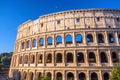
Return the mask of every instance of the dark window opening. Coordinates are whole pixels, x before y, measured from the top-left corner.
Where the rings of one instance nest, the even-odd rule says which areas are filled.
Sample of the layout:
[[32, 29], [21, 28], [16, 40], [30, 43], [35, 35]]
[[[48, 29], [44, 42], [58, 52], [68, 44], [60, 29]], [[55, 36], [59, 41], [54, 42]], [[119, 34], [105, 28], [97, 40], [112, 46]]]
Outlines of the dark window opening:
[[84, 61], [84, 57], [83, 53], [79, 52], [81, 53], [77, 53], [77, 62], [79, 63], [83, 63]]
[[118, 58], [116, 54], [116, 52], [112, 52], [112, 60], [114, 63], [118, 62]]
[[102, 52], [100, 53], [101, 63], [107, 63], [108, 61], [106, 54], [107, 53]]
[[88, 62], [91, 63], [95, 63], [96, 62], [96, 58], [94, 53], [92, 52], [90, 52], [88, 56]]
[[40, 40], [40, 46], [44, 46], [44, 39], [42, 37]]
[[67, 56], [67, 63], [73, 63], [73, 54], [72, 53], [68, 53]]
[[79, 76], [79, 80], [86, 80], [86, 77], [84, 73], [80, 73]]
[[113, 34], [109, 34], [108, 38], [109, 36], [109, 43], [114, 43], [115, 42], [115, 38], [114, 38]]
[[90, 34], [88, 34], [86, 40], [88, 42], [93, 42], [93, 36]]
[[98, 80], [98, 75], [96, 73], [92, 73], [91, 76], [91, 80]]
[[47, 63], [52, 63], [52, 55], [50, 54], [48, 54], [47, 59]]
[[104, 43], [104, 38], [102, 34], [98, 34], [98, 43]]
[[72, 74], [71, 72], [67, 74], [67, 80], [74, 80], [74, 77], [73, 72]]
[[62, 54], [60, 53], [57, 54], [57, 58], [56, 62], [58, 63], [62, 63]]
[[57, 24], [60, 24], [61, 23], [59, 19], [57, 22]]
[[80, 18], [78, 18], [77, 17], [76, 22], [80, 22]]

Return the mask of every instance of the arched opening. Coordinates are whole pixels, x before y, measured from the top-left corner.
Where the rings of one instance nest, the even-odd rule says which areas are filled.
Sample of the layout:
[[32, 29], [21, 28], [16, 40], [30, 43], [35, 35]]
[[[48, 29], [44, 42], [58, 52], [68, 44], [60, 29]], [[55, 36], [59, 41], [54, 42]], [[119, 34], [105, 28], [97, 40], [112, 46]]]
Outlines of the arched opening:
[[108, 38], [109, 36], [109, 43], [115, 43], [115, 39], [113, 35], [114, 34], [109, 34]]
[[56, 39], [56, 44], [61, 44], [62, 42], [62, 37], [61, 36], [57, 36]]
[[30, 56], [31, 63], [34, 63], [35, 61], [35, 56], [33, 55]]
[[25, 47], [25, 43], [23, 41], [22, 43], [22, 49], [26, 48]]
[[49, 79], [50, 80], [52, 79], [52, 76], [50, 72], [49, 73], [48, 71], [47, 76]]
[[101, 63], [107, 63], [108, 61], [106, 54], [107, 53], [101, 52], [100, 55]]
[[62, 55], [63, 54], [59, 53], [57, 55], [56, 63], [62, 63]]
[[22, 56], [20, 56], [19, 60], [19, 64], [22, 64]]
[[68, 53], [67, 56], [67, 63], [73, 63], [73, 54], [72, 53]]
[[98, 34], [98, 43], [104, 43], [104, 36], [102, 34]]
[[70, 72], [67, 74], [67, 80], [74, 80], [74, 74]]
[[39, 54], [38, 57], [38, 63], [42, 63], [42, 54]]
[[56, 78], [56, 80], [62, 80], [62, 73], [58, 72]]
[[28, 39], [26, 46], [28, 48], [30, 48], [30, 41]]
[[24, 63], [27, 64], [28, 62], [28, 55], [25, 55], [24, 58]]
[[109, 75], [106, 71], [106, 73], [104, 73], [103, 77], [104, 79], [102, 80], [109, 80]]
[[98, 80], [98, 75], [96, 73], [92, 73], [91, 76], [91, 80]]
[[84, 74], [83, 72], [79, 74], [79, 80], [86, 80], [85, 72]]
[[52, 54], [48, 54], [47, 57], [47, 63], [52, 63]]
[[25, 72], [23, 72], [23, 80], [27, 80], [27, 73]]
[[120, 35], [119, 33], [118, 38], [119, 44], [120, 42]]
[[42, 37], [39, 42], [40, 46], [44, 46], [44, 39]]
[[34, 80], [34, 76], [33, 78], [34, 75], [33, 72], [30, 72], [29, 80]]
[[37, 43], [36, 39], [34, 39], [33, 42], [33, 47], [36, 47]]
[[82, 43], [82, 35], [81, 34], [77, 34], [75, 40], [76, 38], [76, 43]]
[[38, 80], [41, 80], [42, 77], [41, 72], [38, 72], [37, 76], [38, 74]]
[[94, 53], [92, 52], [90, 52], [88, 56], [88, 62], [91, 63], [95, 63], [96, 62], [96, 58]]
[[84, 63], [84, 56], [82, 52], [78, 52], [80, 53], [77, 53], [77, 62], [80, 63]]
[[118, 58], [116, 52], [112, 52], [112, 62], [114, 63], [118, 62]]
[[70, 35], [66, 35], [65, 40], [66, 44], [71, 44], [72, 42], [72, 36]]
[[48, 45], [52, 45], [52, 37], [48, 37]]
[[87, 34], [87, 36], [86, 41], [89, 42], [93, 42], [93, 36], [91, 34]]

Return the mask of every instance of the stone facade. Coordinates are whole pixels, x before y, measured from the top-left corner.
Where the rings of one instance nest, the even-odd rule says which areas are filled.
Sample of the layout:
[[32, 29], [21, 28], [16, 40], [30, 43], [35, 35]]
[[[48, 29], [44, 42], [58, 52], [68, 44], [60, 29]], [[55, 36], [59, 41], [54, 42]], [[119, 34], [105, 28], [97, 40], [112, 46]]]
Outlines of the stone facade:
[[83, 10], [74, 10], [55, 13], [42, 16], [40, 16], [37, 20], [31, 21], [33, 20], [29, 20], [18, 27], [18, 32], [14, 50], [14, 55], [13, 53], [9, 75], [12, 78], [14, 74], [18, 76], [13, 78], [17, 80], [38, 80], [39, 75], [45, 75], [51, 78], [51, 80], [55, 79], [62, 80], [108, 80], [111, 73], [112, 68], [119, 62], [120, 62], [120, 10], [112, 9], [87, 9]]

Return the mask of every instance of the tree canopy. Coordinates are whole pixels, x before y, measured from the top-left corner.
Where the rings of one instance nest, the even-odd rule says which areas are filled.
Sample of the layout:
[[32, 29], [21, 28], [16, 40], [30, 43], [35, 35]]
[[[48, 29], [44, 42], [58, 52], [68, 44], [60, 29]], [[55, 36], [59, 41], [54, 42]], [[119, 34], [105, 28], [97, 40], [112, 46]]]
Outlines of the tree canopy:
[[120, 62], [118, 65], [113, 68], [111, 78], [110, 76], [110, 80], [120, 80]]

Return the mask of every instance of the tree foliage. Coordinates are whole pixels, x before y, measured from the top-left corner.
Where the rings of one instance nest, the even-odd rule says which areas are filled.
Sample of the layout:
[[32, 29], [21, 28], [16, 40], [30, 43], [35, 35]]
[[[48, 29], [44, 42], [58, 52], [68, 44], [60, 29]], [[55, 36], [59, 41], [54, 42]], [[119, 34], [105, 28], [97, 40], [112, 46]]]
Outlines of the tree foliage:
[[110, 80], [120, 80], [120, 64], [119, 64], [113, 68], [111, 78], [110, 76]]

